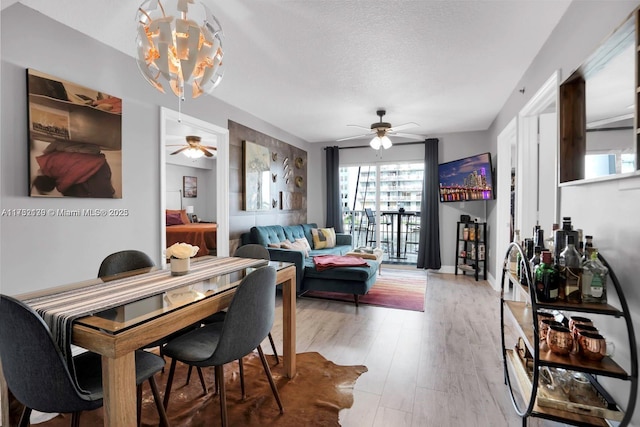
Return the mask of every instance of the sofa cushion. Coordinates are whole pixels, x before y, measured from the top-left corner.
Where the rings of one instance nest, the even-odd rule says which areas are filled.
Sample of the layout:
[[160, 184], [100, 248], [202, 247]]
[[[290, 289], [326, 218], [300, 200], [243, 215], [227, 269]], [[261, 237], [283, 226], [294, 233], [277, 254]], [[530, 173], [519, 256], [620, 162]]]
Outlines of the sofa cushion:
[[288, 240], [291, 242], [295, 242], [297, 240], [301, 238], [305, 238], [304, 231], [301, 225], [291, 225], [287, 226], [283, 226], [283, 231], [286, 238]]
[[378, 263], [374, 260], [366, 260], [368, 265], [367, 267], [357, 267], [353, 266], [349, 267], [340, 267], [332, 268], [320, 271], [316, 269], [312, 258], [308, 258], [305, 262], [305, 277], [332, 280], [356, 281], [365, 282], [377, 275]]
[[284, 232], [283, 226], [279, 225], [270, 225], [268, 226], [262, 226], [252, 227], [250, 231], [251, 235], [252, 241], [258, 244], [262, 245], [266, 247], [271, 243], [279, 243], [288, 240]]
[[311, 230], [318, 227], [316, 223], [309, 223], [307, 224], [301, 224], [302, 229], [303, 227], [304, 237], [308, 239], [309, 244], [313, 247], [313, 239], [312, 235]]

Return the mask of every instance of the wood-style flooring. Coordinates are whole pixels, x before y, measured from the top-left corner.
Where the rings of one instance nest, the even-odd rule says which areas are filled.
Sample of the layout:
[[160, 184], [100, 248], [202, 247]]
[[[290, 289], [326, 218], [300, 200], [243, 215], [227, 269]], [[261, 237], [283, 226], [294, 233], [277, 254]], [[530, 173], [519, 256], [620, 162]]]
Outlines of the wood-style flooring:
[[[353, 407], [340, 412], [340, 424], [346, 427], [394, 426], [449, 427], [474, 426], [522, 426], [522, 420], [514, 411], [503, 378], [500, 343], [499, 294], [485, 281], [476, 282], [469, 276], [442, 274], [411, 269], [393, 269], [384, 265], [382, 275], [411, 275], [426, 279], [425, 312], [417, 312], [362, 305], [357, 309], [353, 303], [297, 298], [297, 353], [315, 351], [335, 363], [343, 365], [365, 365], [369, 369], [355, 383]], [[272, 335], [281, 348], [281, 313], [277, 312]], [[556, 426], [560, 424], [529, 418], [528, 426]], [[270, 351], [270, 346], [265, 342], [265, 352]]]

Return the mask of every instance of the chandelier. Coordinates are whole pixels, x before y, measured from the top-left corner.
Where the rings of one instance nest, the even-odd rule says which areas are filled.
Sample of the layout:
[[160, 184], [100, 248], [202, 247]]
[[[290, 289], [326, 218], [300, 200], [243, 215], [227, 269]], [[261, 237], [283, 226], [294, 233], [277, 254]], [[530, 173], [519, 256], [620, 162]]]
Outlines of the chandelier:
[[[195, 98], [214, 89], [221, 81], [223, 74], [222, 28], [207, 6], [201, 3], [201, 8], [190, 7], [196, 0], [166, 0], [164, 4], [175, 3], [176, 16], [169, 14], [161, 0], [146, 0], [141, 5], [136, 16], [137, 26], [137, 65], [144, 78], [160, 92], [165, 93], [164, 84], [168, 83], [173, 93], [183, 100], [186, 87], [191, 87], [191, 96]], [[200, 18], [201, 25], [195, 19]]]

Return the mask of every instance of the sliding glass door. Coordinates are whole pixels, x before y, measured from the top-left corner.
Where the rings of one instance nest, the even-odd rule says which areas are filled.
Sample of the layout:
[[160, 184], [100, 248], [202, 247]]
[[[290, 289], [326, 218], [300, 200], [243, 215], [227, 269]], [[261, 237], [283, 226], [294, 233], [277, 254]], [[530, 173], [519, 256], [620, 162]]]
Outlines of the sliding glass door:
[[[408, 252], [406, 242], [411, 238], [410, 231], [419, 229], [419, 217], [416, 225], [416, 218], [411, 218], [409, 213], [420, 213], [424, 164], [403, 162], [395, 164], [373, 164], [341, 167], [340, 172], [344, 231], [352, 234], [355, 247], [368, 246], [381, 247], [385, 252], [385, 260], [406, 260], [412, 263], [412, 258]], [[383, 225], [378, 233], [373, 233], [374, 228], [367, 216], [367, 210], [375, 215], [375, 223]], [[412, 245], [410, 253], [417, 252], [417, 245]], [[406, 212], [399, 216], [399, 212]]]

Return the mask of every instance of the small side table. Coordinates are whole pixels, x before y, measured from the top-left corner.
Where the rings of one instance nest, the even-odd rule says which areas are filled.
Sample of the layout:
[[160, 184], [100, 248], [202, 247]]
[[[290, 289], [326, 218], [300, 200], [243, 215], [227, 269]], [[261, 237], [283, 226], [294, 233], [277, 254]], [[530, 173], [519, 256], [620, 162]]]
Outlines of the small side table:
[[369, 259], [376, 260], [379, 264], [379, 272], [381, 275], [381, 270], [383, 255], [383, 250], [378, 248], [374, 248], [372, 253], [351, 251], [346, 253], [345, 256], [352, 256], [361, 258], [365, 259]]

